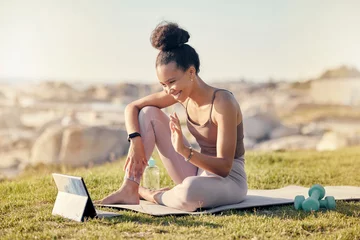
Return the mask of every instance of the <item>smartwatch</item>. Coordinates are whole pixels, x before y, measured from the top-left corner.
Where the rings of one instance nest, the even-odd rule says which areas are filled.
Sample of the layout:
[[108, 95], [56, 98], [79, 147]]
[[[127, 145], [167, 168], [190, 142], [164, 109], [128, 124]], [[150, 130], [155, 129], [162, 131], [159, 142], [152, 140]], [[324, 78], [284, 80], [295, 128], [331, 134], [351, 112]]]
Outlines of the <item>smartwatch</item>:
[[127, 139], [130, 143], [130, 139], [140, 136], [141, 137], [140, 133], [136, 132], [129, 134]]

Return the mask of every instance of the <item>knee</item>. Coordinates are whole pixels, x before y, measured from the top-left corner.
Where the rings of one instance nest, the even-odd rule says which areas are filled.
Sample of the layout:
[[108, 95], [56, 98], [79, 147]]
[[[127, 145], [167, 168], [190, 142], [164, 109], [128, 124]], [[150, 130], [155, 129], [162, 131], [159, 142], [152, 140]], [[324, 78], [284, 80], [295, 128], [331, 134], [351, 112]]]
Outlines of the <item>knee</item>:
[[184, 203], [182, 206], [181, 210], [189, 212], [193, 212], [197, 210], [199, 208], [198, 204], [188, 203]]
[[139, 121], [147, 120], [151, 120], [152, 119], [160, 113], [162, 111], [158, 108], [153, 106], [146, 106], [141, 109], [139, 113]]
[[144, 107], [139, 111], [145, 114], [153, 113], [157, 113], [157, 112], [161, 111], [158, 107], [152, 106], [146, 106]]
[[187, 211], [192, 212], [199, 208], [203, 207], [203, 201], [201, 192], [196, 180], [196, 177], [188, 177], [184, 179], [184, 180], [181, 184], [181, 190], [178, 195], [179, 200], [181, 209]]
[[140, 117], [151, 116], [149, 117], [157, 115], [161, 110], [157, 107], [151, 106], [146, 106], [142, 108], [139, 113], [139, 117]]

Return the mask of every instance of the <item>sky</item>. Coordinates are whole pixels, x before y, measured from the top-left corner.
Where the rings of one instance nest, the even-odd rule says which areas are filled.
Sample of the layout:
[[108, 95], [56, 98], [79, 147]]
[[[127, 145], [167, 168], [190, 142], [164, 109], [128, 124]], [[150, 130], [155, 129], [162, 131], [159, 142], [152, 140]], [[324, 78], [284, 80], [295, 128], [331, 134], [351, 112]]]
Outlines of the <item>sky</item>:
[[0, 79], [9, 81], [50, 80], [97, 82], [137, 82], [150, 83], [157, 80], [155, 68], [155, 61], [158, 51], [151, 46], [150, 37], [152, 30], [163, 20], [176, 22], [191, 34], [189, 43], [199, 54], [201, 63], [199, 76], [206, 81], [213, 81], [246, 79], [252, 81], [262, 81], [271, 79], [294, 81], [317, 77], [324, 71], [344, 64], [360, 69], [360, 1], [354, 0], [262, 0], [233, 0], [214, 1], [210, 0], [153, 1], [90, 0], [0, 0]]

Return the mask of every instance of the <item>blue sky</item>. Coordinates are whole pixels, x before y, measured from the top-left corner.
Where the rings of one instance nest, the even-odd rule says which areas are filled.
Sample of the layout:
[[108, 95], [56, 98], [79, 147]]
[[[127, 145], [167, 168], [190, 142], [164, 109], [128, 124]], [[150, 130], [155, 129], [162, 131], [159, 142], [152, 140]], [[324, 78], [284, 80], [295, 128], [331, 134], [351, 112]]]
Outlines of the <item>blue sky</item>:
[[165, 20], [176, 22], [191, 33], [189, 44], [195, 48], [200, 55], [201, 65], [200, 76], [206, 81], [233, 79], [265, 80], [270, 78], [296, 80], [316, 77], [326, 69], [345, 64], [360, 68], [360, 13], [360, 1], [341, 0], [337, 1], [332, 0], [254, 1], [201, 1], [160, 1], [82, 0], [0, 0], [0, 79], [66, 80], [101, 81], [126, 81], [149, 82], [157, 81], [154, 64], [158, 50], [152, 48], [149, 40], [151, 32], [160, 21]]

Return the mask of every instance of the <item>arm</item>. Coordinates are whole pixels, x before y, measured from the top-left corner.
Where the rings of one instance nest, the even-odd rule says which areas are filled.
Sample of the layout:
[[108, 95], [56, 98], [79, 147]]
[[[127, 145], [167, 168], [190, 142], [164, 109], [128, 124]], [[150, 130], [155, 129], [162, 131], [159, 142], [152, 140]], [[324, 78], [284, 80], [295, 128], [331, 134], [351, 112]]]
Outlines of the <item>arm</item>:
[[[167, 94], [163, 91], [162, 91], [144, 97], [140, 99], [134, 101], [127, 105], [125, 109], [125, 123], [128, 134], [135, 132], [140, 132], [139, 121], [138, 116], [141, 109], [146, 106], [154, 106], [159, 108], [163, 108], [174, 104], [176, 101], [172, 96]], [[144, 147], [141, 137], [136, 137], [131, 139], [130, 146], [126, 162], [124, 166], [124, 171], [129, 164], [130, 174], [139, 174], [142, 167], [146, 166], [146, 163]]]
[[[128, 133], [129, 134], [133, 132], [138, 132], [140, 131], [139, 127], [138, 116], [139, 112], [143, 107], [148, 106], [154, 106], [160, 108], [164, 108], [172, 105], [176, 103], [177, 102], [171, 95], [167, 94], [163, 91], [162, 91], [144, 97], [140, 99], [134, 101], [127, 105], [125, 109], [125, 121], [126, 129]], [[133, 138], [136, 139], [138, 138]]]
[[[236, 129], [239, 121], [238, 116], [240, 109], [238, 103], [230, 93], [226, 92], [219, 92], [215, 99], [213, 112], [215, 121], [213, 122], [218, 126], [217, 139], [217, 156], [215, 157], [206, 155], [195, 151], [190, 161], [193, 164], [201, 168], [218, 175], [224, 177], [228, 176], [232, 167], [232, 165], [236, 147], [237, 135]], [[179, 153], [187, 159], [191, 151], [186, 146], [180, 149]]]

